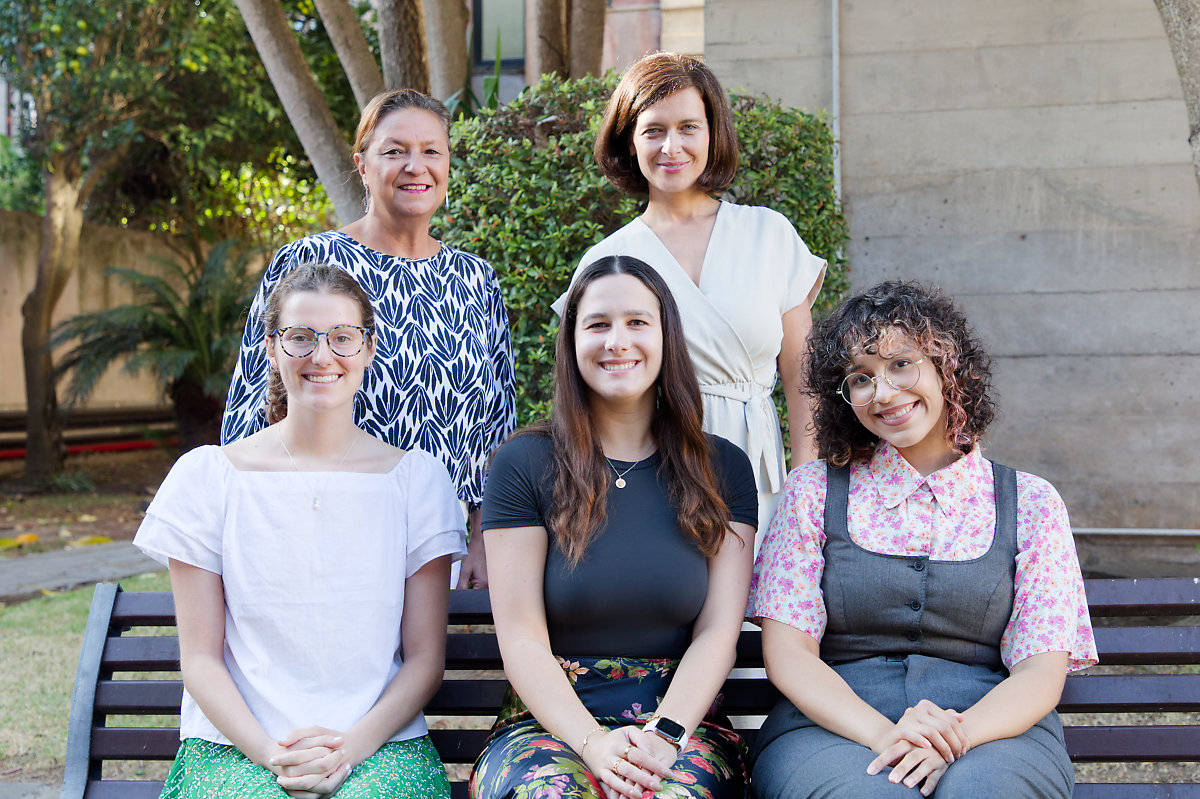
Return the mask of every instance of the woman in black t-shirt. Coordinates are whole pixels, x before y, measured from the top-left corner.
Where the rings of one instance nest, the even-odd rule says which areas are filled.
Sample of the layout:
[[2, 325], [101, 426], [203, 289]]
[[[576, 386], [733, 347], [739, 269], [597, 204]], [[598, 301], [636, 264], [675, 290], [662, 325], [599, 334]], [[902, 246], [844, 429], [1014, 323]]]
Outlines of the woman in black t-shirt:
[[749, 461], [734, 444], [702, 433], [700, 395], [675, 303], [658, 273], [635, 258], [610, 255], [581, 270], [568, 296], [556, 347], [556, 394], [552, 419], [515, 437], [498, 451], [484, 490], [483, 518], [492, 604], [505, 669], [515, 692], [474, 769], [472, 797], [641, 797], [646, 790], [702, 799], [744, 796], [745, 780], [738, 738], [713, 716], [711, 706], [734, 661], [751, 567], [757, 496]]

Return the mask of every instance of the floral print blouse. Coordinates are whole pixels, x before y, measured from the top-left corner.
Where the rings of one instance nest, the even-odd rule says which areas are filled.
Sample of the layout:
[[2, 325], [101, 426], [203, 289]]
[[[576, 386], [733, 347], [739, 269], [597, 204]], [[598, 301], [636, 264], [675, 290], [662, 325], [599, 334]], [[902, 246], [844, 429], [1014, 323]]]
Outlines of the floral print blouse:
[[[924, 556], [934, 560], [962, 561], [981, 557], [991, 545], [996, 521], [992, 468], [977, 448], [950, 465], [924, 477], [891, 445], [883, 441], [870, 458], [852, 464], [849, 491], [848, 531], [852, 540], [864, 549], [888, 555]], [[1018, 510], [1014, 608], [1000, 643], [1001, 657], [1007, 669], [1031, 655], [1054, 651], [1069, 652], [1069, 671], [1085, 668], [1098, 661], [1079, 564], [1065, 507], [1055, 489], [1043, 479], [1017, 471]], [[787, 477], [778, 508], [756, 561], [747, 616], [752, 619], [768, 618], [790, 625], [820, 641], [826, 627], [826, 612], [821, 590], [824, 539], [823, 520], [827, 478], [825, 460], [800, 465]]]

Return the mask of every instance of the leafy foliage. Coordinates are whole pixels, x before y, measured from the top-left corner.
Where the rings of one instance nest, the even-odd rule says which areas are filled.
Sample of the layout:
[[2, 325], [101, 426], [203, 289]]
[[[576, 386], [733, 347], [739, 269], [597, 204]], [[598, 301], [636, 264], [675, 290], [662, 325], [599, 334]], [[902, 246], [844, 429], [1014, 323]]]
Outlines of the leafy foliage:
[[107, 369], [117, 360], [125, 357], [124, 371], [135, 375], [147, 369], [165, 386], [177, 404], [182, 389], [200, 393], [219, 412], [227, 392], [242, 333], [246, 312], [261, 277], [255, 251], [238, 250], [233, 239], [215, 244], [199, 268], [163, 258], [154, 259], [162, 266], [163, 276], [113, 267], [106, 272], [132, 288], [135, 302], [70, 318], [56, 327], [51, 342], [54, 347], [77, 341], [56, 366], [58, 376], [70, 372], [68, 402], [85, 400]]
[[[165, 81], [164, 92], [171, 101], [150, 108], [137, 128], [127, 156], [102, 182], [90, 207], [92, 221], [172, 233], [207, 242], [229, 237], [247, 238], [269, 247], [328, 226], [332, 211], [307, 159], [291, 153], [304, 153], [277, 97], [233, 0], [197, 0], [189, 46]], [[310, 0], [284, 3], [303, 49], [335, 109], [351, 123], [358, 115], [352, 94]], [[203, 249], [193, 241], [193, 253]]]
[[[518, 424], [526, 424], [547, 413], [552, 393], [553, 344], [558, 322], [549, 305], [565, 289], [578, 260], [588, 248], [629, 221], [640, 212], [638, 201], [615, 190], [596, 167], [591, 151], [603, 108], [616, 83], [616, 76], [563, 81], [548, 75], [512, 103], [494, 110], [480, 109], [477, 116], [456, 122], [452, 132], [452, 185], [447, 212], [434, 223], [440, 237], [487, 259], [499, 274], [512, 327], [516, 365]], [[831, 262], [818, 310], [834, 305], [846, 287], [841, 250], [847, 231], [833, 187], [833, 143], [826, 125], [818, 118], [759, 97], [733, 97], [742, 157], [738, 178], [725, 197], [739, 203], [767, 205], [788, 216], [813, 251]]]
[[190, 57], [188, 48], [194, 15], [190, 4], [139, 0], [61, 0], [53, 4], [29, 0], [0, 0], [0, 51], [6, 55], [0, 66], [11, 85], [31, 96], [37, 110], [36, 135], [27, 142], [32, 156], [46, 161], [53, 152], [78, 151], [86, 157], [120, 148], [134, 131], [136, 118], [149, 106], [162, 99], [163, 79], [178, 59]]
[[44, 204], [42, 200], [41, 177], [37, 163], [10, 137], [0, 135], [0, 209], [26, 212], [40, 214], [44, 212]]

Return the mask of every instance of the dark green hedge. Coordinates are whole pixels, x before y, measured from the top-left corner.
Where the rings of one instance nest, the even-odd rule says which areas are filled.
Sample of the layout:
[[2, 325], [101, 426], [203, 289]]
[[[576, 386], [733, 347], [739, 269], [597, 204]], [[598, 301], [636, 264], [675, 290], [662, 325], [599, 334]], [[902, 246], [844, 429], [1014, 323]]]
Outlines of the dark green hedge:
[[[454, 124], [452, 132], [453, 163], [448, 211], [434, 219], [435, 235], [489, 260], [500, 277], [512, 326], [516, 365], [518, 423], [525, 424], [546, 414], [552, 393], [553, 341], [558, 320], [549, 305], [565, 288], [580, 257], [590, 247], [640, 213], [639, 202], [618, 192], [602, 177], [590, 153], [604, 105], [617, 80], [612, 76], [564, 82], [545, 77], [509, 105]], [[827, 126], [818, 118], [759, 97], [733, 95], [731, 99], [736, 114], [741, 156], [738, 179], [724, 197], [739, 203], [772, 207], [789, 218], [813, 252], [831, 261], [817, 311], [828, 309], [840, 298], [847, 285], [840, 251], [847, 232], [833, 185], [833, 143]]]

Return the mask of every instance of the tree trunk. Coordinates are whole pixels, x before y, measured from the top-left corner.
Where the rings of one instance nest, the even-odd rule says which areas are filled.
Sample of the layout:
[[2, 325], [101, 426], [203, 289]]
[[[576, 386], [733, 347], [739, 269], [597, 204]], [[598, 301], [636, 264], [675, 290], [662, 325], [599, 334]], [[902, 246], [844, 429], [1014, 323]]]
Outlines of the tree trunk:
[[335, 208], [341, 224], [346, 224], [362, 216], [364, 193], [353, 166], [352, 153], [314, 79], [278, 0], [236, 0], [237, 5], [285, 111]]
[[526, 64], [526, 80], [530, 83], [535, 83], [542, 74], [555, 73], [564, 77], [569, 75], [568, 48], [565, 25], [565, 0], [534, 0], [531, 19], [527, 29], [531, 29], [533, 34], [527, 45]]
[[599, 76], [601, 69], [606, 5], [605, 0], [570, 0], [571, 4], [569, 29], [570, 78], [577, 79], [589, 74]]
[[169, 387], [169, 394], [174, 411], [179, 435], [179, 449], [182, 454], [202, 445], [219, 443], [221, 421], [224, 408], [223, 399], [215, 399], [205, 394], [201, 386], [185, 382], [176, 382]]
[[316, 0], [316, 6], [334, 47], [340, 63], [348, 79], [360, 111], [376, 95], [384, 90], [383, 76], [367, 41], [358, 16], [346, 0]]
[[425, 0], [425, 24], [430, 86], [432, 95], [443, 101], [464, 88], [468, 80], [470, 68], [467, 44], [468, 9], [466, 0]]
[[1155, 0], [1166, 31], [1182, 86], [1189, 122], [1189, 140], [1195, 174], [1200, 188], [1200, 0]]
[[22, 345], [27, 409], [26, 480], [35, 485], [45, 485], [62, 466], [66, 455], [58, 409], [49, 339], [54, 308], [79, 260], [79, 241], [83, 216], [80, 198], [82, 175], [77, 155], [58, 153], [53, 155], [44, 175], [45, 211], [41, 246], [35, 285], [22, 304]]
[[426, 58], [424, 13], [421, 0], [380, 0], [378, 29], [384, 81], [388, 90], [411, 88], [426, 93], [430, 92], [428, 67]]

